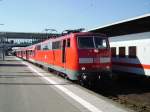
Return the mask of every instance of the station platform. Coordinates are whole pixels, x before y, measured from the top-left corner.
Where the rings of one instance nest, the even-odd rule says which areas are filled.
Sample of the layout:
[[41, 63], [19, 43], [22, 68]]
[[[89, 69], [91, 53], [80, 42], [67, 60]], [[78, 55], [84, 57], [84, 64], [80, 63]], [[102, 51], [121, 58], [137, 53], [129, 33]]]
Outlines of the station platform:
[[127, 109], [116, 103], [109, 100], [102, 96], [97, 94], [70, 81], [64, 79], [48, 72], [48, 71], [42, 69], [28, 62], [22, 60], [13, 56], [9, 56], [5, 58], [5, 61], [0, 61], [0, 112], [128, 112], [132, 110]]

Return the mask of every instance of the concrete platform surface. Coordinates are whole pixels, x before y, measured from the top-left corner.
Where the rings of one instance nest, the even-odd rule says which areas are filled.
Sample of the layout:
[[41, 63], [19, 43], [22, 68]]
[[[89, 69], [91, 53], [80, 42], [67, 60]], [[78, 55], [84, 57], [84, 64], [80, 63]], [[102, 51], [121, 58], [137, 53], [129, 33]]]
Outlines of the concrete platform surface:
[[16, 57], [11, 56], [4, 58], [7, 60], [5, 61], [0, 61], [0, 112], [86, 112], [90, 111], [95, 112], [126, 112], [131, 110], [126, 109], [123, 107], [110, 101], [103, 97], [89, 90], [71, 82], [67, 80], [61, 78], [42, 69], [37, 67], [34, 65], [16, 58]]

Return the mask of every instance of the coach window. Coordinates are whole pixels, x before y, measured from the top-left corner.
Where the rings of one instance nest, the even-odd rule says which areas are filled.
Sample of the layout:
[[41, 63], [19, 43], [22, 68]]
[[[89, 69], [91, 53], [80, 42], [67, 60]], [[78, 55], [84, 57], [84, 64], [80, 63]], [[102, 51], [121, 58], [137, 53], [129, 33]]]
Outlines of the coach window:
[[30, 56], [32, 52], [33, 51], [28, 50], [30, 51], [27, 51]]
[[119, 57], [125, 57], [125, 47], [119, 47]]
[[33, 52], [35, 52], [31, 50], [31, 56], [33, 56]]
[[41, 45], [37, 45], [37, 50], [41, 50]]
[[112, 57], [116, 57], [116, 47], [111, 47], [111, 53]]
[[67, 47], [70, 47], [70, 39], [67, 39]]
[[30, 49], [29, 52], [28, 52], [30, 56], [32, 55], [32, 51]]
[[129, 57], [132, 58], [136, 58], [136, 46], [130, 46], [129, 49]]

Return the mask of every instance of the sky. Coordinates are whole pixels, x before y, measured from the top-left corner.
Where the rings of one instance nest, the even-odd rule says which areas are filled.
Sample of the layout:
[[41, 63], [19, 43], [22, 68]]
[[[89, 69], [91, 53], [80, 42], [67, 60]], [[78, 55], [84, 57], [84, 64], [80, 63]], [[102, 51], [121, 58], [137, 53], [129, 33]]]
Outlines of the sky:
[[0, 31], [24, 32], [45, 32], [45, 29], [56, 29], [59, 33], [67, 29], [71, 29], [84, 28], [87, 30], [92, 29], [96, 27], [98, 27], [122, 20], [126, 19], [131, 18], [145, 14], [150, 13], [150, 0], [0, 0], [0, 24], [4, 24], [5, 25], [0, 25]]

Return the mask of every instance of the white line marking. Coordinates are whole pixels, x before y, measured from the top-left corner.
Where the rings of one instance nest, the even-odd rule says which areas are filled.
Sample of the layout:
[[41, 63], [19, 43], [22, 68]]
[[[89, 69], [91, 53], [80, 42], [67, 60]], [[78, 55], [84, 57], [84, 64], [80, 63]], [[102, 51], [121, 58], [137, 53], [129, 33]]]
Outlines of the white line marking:
[[57, 84], [55, 81], [50, 79], [51, 78], [46, 77], [41, 73], [39, 72], [30, 65], [27, 63], [22, 61], [23, 64], [27, 65], [29, 69], [30, 69], [34, 72], [38, 74], [40, 76], [47, 81], [52, 84], [54, 84], [55, 87], [59, 89], [69, 96], [76, 101], [86, 108], [92, 112], [104, 112], [100, 110], [90, 103], [78, 96], [72, 92], [70, 91], [66, 88], [61, 85], [55, 85], [56, 84]]

